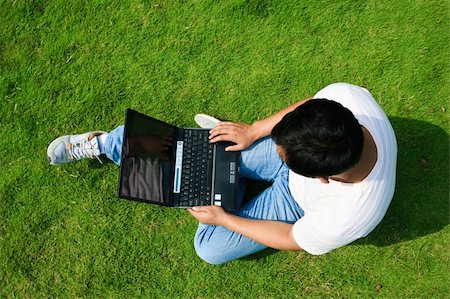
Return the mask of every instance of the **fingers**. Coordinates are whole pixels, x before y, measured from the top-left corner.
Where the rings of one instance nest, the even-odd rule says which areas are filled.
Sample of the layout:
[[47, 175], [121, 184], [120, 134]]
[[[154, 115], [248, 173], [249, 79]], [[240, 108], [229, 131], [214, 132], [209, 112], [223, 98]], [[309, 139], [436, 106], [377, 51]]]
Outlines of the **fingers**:
[[210, 139], [212, 139], [217, 136], [222, 135], [228, 135], [233, 132], [236, 132], [239, 128], [240, 127], [233, 123], [219, 123], [216, 127], [210, 130], [209, 140]]
[[190, 214], [199, 220], [199, 214], [203, 212], [199, 207], [193, 207], [189, 209], [186, 210], [190, 213]]
[[192, 208], [187, 210], [193, 217], [197, 219], [197, 221], [202, 222], [202, 215], [197, 211], [196, 211]]
[[211, 225], [222, 225], [222, 221], [225, 217], [226, 212], [225, 211], [222, 207], [216, 206], [196, 206], [189, 209], [188, 208], [189, 213], [201, 223]]
[[202, 207], [196, 206], [189, 209], [188, 210], [189, 213], [201, 223], [205, 223], [206, 225], [207, 220], [210, 216], [209, 215], [208, 210], [204, 210]]
[[242, 127], [247, 125], [242, 123], [224, 122], [219, 122], [215, 127], [210, 130], [210, 134], [213, 133], [213, 134], [217, 132], [226, 129], [224, 130], [237, 129], [242, 128]]
[[193, 216], [197, 218], [196, 215], [197, 217], [197, 212], [191, 208], [186, 210]]
[[206, 212], [210, 206], [195, 206], [187, 210], [191, 212], [191, 214], [194, 213], [202, 212]]
[[227, 123], [221, 123], [214, 128], [210, 132], [209, 138], [212, 143], [220, 141], [230, 141], [236, 143], [240, 143], [243, 136], [242, 136], [245, 132], [245, 128], [246, 126], [242, 124], [231, 123], [225, 122]]
[[199, 213], [204, 212], [202, 213], [210, 212], [214, 212], [212, 211], [223, 209], [223, 208], [217, 206], [211, 205], [207, 205], [209, 206], [195, 206], [189, 209], [188, 209], [191, 213]]
[[210, 130], [210, 131], [214, 131], [220, 128], [225, 127], [232, 127], [232, 126], [236, 127], [241, 125], [241, 123], [227, 122], [222, 122], [218, 123], [215, 127]]
[[241, 144], [237, 144], [235, 145], [226, 147], [225, 150], [226, 151], [241, 151], [245, 149], [245, 148], [246, 147]]
[[233, 135], [229, 134], [227, 135], [220, 135], [215, 137], [211, 139], [210, 138], [210, 143], [213, 143], [221, 141], [228, 141], [236, 143], [239, 141], [236, 139], [237, 135]]
[[224, 150], [228, 151], [238, 151], [243, 150], [249, 146], [253, 142], [251, 137], [249, 134], [249, 129], [250, 125], [242, 123], [221, 122], [214, 128], [210, 130], [209, 139], [211, 143], [222, 141], [227, 141], [235, 143], [235, 145], [229, 146]]

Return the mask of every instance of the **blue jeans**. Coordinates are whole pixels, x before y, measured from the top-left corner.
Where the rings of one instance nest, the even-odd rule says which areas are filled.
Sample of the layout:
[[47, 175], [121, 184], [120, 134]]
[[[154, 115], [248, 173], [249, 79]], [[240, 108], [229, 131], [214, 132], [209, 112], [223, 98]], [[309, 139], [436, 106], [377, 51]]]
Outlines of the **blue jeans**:
[[[239, 198], [242, 199], [245, 188], [245, 179], [252, 179], [270, 182], [273, 184], [248, 202], [239, 210], [235, 214], [242, 217], [254, 219], [272, 220], [293, 223], [303, 216], [304, 212], [293, 198], [289, 190], [289, 169], [282, 161], [277, 153], [275, 145], [269, 136], [259, 140], [241, 153], [240, 170], [240, 190]], [[211, 264], [220, 264], [252, 254], [267, 248], [259, 243], [221, 226], [199, 224], [194, 240], [194, 246], [197, 253], [202, 259]], [[123, 126], [119, 126], [109, 133], [106, 143], [106, 156], [119, 165], [122, 145]]]

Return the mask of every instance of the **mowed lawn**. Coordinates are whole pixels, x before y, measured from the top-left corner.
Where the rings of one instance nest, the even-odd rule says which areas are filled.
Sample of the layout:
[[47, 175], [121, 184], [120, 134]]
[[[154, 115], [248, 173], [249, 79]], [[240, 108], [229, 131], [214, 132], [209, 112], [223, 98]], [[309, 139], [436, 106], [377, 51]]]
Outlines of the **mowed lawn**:
[[[90, 297], [127, 298], [342, 298], [449, 298], [449, 272], [449, 25], [447, 1], [405, 0], [279, 1], [261, 0], [187, 1], [61, 1], [4, 0], [0, 5], [0, 298]], [[112, 129], [123, 122], [125, 109], [132, 108], [180, 126], [194, 126], [193, 116], [201, 111], [225, 119], [250, 123], [267, 117], [285, 107], [311, 95], [332, 82], [349, 82], [369, 89], [392, 121], [399, 144], [397, 186], [395, 195], [384, 221], [366, 238], [322, 256], [312, 256], [304, 252], [282, 252], [269, 249], [250, 257], [217, 266], [208, 265], [196, 256], [192, 241], [198, 223], [185, 211], [117, 199], [118, 168], [112, 163], [101, 165], [95, 161], [84, 161], [60, 167], [51, 167], [46, 161], [46, 148], [53, 139], [61, 135]]]

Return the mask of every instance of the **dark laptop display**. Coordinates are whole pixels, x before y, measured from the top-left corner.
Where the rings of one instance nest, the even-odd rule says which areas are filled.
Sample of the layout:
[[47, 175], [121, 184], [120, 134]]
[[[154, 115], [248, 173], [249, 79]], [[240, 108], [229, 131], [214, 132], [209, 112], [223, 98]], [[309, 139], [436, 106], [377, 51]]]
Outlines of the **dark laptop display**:
[[208, 141], [209, 129], [197, 129], [179, 128], [132, 110], [128, 109], [126, 115], [119, 184], [119, 197], [127, 199], [167, 206], [186, 208], [198, 205], [219, 205], [228, 210], [235, 210], [239, 208], [237, 198], [239, 163], [240, 152], [227, 152], [223, 149], [230, 144], [223, 142], [212, 144]]

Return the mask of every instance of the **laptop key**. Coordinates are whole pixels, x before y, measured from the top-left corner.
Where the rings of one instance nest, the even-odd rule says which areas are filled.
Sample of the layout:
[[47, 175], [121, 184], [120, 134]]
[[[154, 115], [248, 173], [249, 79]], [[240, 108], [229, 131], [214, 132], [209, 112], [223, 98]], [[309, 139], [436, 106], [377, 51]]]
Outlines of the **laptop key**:
[[209, 136], [208, 132], [197, 130], [186, 130], [185, 133], [186, 138], [190, 138], [189, 141], [185, 139], [183, 153], [184, 153], [182, 169], [183, 175], [185, 182], [183, 186], [183, 191], [186, 192], [186, 197], [189, 201], [184, 205], [205, 205], [210, 204], [211, 190], [212, 166], [212, 153], [213, 145], [209, 143], [208, 136]]

